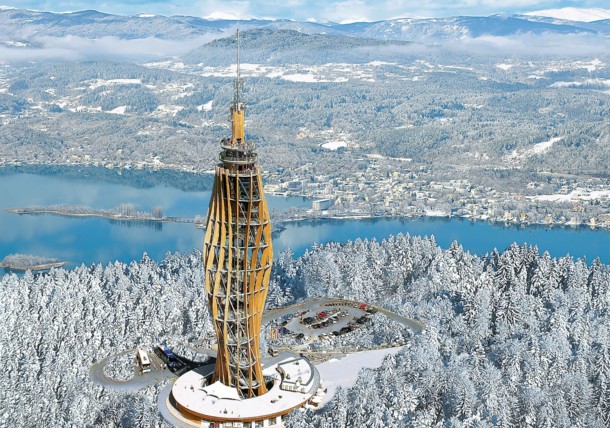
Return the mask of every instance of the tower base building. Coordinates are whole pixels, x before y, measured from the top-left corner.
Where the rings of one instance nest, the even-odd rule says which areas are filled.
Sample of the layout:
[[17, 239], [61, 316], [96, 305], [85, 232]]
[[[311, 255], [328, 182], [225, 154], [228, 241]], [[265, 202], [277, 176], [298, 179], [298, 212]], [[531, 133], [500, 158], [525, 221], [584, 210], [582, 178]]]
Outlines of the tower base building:
[[188, 372], [182, 376], [172, 385], [160, 394], [159, 405], [161, 412], [167, 421], [177, 427], [230, 428], [246, 428], [283, 427], [283, 416], [301, 407], [318, 406], [324, 393], [317, 370], [308, 360], [290, 353], [282, 353], [262, 369], [268, 390], [265, 394], [250, 398], [241, 398], [236, 388], [229, 387], [218, 381], [213, 381], [213, 365], [205, 366]]

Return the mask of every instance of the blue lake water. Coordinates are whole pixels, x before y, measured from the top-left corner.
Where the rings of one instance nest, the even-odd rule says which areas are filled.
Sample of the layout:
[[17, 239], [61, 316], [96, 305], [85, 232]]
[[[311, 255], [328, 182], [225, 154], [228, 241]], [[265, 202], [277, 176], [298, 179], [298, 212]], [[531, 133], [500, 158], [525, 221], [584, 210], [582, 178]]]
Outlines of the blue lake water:
[[[190, 224], [172, 223], [156, 224], [128, 223], [118, 224], [101, 218], [75, 218], [46, 215], [17, 215], [5, 212], [6, 208], [63, 204], [82, 205], [98, 209], [110, 209], [129, 202], [141, 211], [149, 211], [156, 206], [162, 207], [165, 215], [188, 217], [205, 216], [210, 195], [211, 178], [202, 176], [177, 177], [169, 176], [158, 177], [151, 173], [141, 173], [125, 177], [111, 171], [76, 171], [45, 173], [46, 175], [1, 171], [0, 176], [0, 261], [6, 254], [21, 253], [57, 258], [75, 263], [106, 263], [116, 260], [126, 261], [139, 260], [146, 251], [152, 259], [161, 260], [168, 251], [188, 252], [202, 247], [204, 233]], [[446, 248], [455, 239], [471, 252], [484, 254], [496, 248], [502, 250], [513, 242], [537, 245], [540, 251], [549, 251], [552, 256], [557, 257], [569, 254], [576, 258], [586, 256], [589, 261], [597, 257], [610, 264], [610, 232], [605, 230], [536, 227], [516, 228], [458, 219], [375, 219], [371, 220], [331, 220], [288, 223], [284, 231], [274, 236], [274, 250], [276, 254], [289, 246], [297, 257], [314, 243], [339, 242], [361, 238], [380, 240], [392, 234], [434, 235], [438, 244]], [[277, 211], [310, 206], [310, 201], [302, 198], [268, 196], [272, 216]]]
[[610, 263], [610, 230], [592, 230], [588, 228], [549, 228], [542, 226], [516, 227], [457, 218], [390, 219], [389, 218], [365, 220], [327, 220], [316, 222], [308, 222], [288, 223], [286, 229], [274, 241], [274, 246], [281, 249], [289, 247], [299, 256], [312, 242], [325, 243], [330, 241], [341, 242], [358, 238], [380, 240], [391, 235], [404, 234], [428, 236], [433, 235], [438, 245], [446, 249], [455, 239], [468, 251], [481, 255], [489, 253], [495, 248], [502, 251], [513, 243], [536, 245], [541, 253], [548, 251], [552, 257], [560, 257], [569, 254], [575, 258], [586, 257], [589, 262], [598, 257], [605, 263]]

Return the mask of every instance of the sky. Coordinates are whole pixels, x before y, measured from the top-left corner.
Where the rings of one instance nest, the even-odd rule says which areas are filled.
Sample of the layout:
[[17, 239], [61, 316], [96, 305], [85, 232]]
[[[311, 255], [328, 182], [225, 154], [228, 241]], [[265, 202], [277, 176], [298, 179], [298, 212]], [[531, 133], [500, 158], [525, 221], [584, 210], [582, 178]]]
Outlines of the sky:
[[609, 0], [90, 0], [0, 0], [1, 5], [30, 9], [60, 12], [94, 9], [102, 12], [126, 15], [134, 15], [140, 13], [151, 13], [165, 15], [187, 15], [208, 18], [283, 18], [304, 21], [331, 21], [338, 22], [371, 21], [402, 17], [434, 17], [464, 15], [484, 16], [499, 13], [518, 13], [544, 9], [551, 9], [567, 7], [592, 8], [609, 8]]

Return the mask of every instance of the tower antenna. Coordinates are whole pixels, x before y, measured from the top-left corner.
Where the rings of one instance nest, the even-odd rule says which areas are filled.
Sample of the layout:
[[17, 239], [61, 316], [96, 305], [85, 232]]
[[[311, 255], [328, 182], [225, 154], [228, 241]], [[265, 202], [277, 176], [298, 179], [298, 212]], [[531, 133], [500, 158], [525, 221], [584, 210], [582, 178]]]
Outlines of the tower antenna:
[[240, 33], [238, 28], [237, 30], [236, 37], [237, 41], [236, 66], [236, 74], [234, 86], [234, 102], [236, 110], [241, 110], [241, 101], [240, 97], [241, 85], [242, 84], [240, 74]]

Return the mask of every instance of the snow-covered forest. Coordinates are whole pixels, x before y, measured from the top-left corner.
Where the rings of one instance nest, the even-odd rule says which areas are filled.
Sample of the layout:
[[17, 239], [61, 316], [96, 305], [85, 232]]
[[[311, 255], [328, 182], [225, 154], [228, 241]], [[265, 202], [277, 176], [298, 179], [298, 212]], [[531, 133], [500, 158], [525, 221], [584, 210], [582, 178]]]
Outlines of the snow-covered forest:
[[[331, 403], [318, 412], [294, 413], [287, 420], [288, 427], [437, 427], [574, 427], [607, 427], [610, 421], [610, 267], [594, 261], [589, 264], [566, 257], [558, 260], [537, 253], [536, 248], [514, 246], [481, 258], [468, 254], [456, 243], [444, 251], [432, 239], [398, 235], [382, 242], [360, 241], [316, 247], [295, 261], [288, 252], [277, 259], [268, 302], [271, 306], [319, 296], [333, 296], [374, 303], [424, 322], [428, 328], [420, 335], [407, 335], [407, 345], [397, 355], [388, 357], [381, 368], [363, 371], [354, 388], [339, 391]], [[145, 256], [140, 263], [81, 266], [71, 270], [57, 269], [45, 274], [5, 275], [0, 282], [0, 305], [3, 315], [0, 325], [0, 360], [4, 365], [0, 381], [0, 426], [166, 426], [156, 408], [157, 387], [134, 394], [115, 393], [94, 384], [88, 378], [89, 365], [107, 355], [145, 343], [166, 343], [171, 346], [212, 336], [198, 253], [186, 255], [169, 255], [159, 264]], [[383, 335], [392, 330], [391, 322], [375, 315], [374, 330]]]
[[341, 391], [321, 412], [292, 415], [288, 427], [492, 427], [608, 427], [610, 421], [610, 269], [596, 260], [589, 266], [583, 261], [565, 257], [555, 261], [546, 254], [539, 255], [536, 248], [512, 246], [502, 253], [495, 252], [481, 259], [466, 253], [456, 243], [444, 252], [432, 240], [399, 236], [380, 243], [361, 241], [318, 248], [292, 264], [292, 282], [297, 289], [300, 282], [307, 296], [332, 295], [373, 302], [425, 322], [428, 330], [413, 337], [401, 352], [386, 359], [381, 369], [364, 371], [354, 388]]
[[140, 427], [166, 426], [156, 408], [156, 399], [159, 388], [149, 388], [136, 394], [117, 393], [98, 386], [89, 379], [89, 366], [106, 356], [144, 344], [166, 343], [171, 346], [201, 337], [213, 335], [203, 288], [199, 253], [188, 255], [168, 255], [162, 264], [158, 264], [145, 256], [140, 263], [81, 266], [72, 270], [56, 269], [47, 274], [33, 275], [29, 272], [22, 276], [5, 275], [0, 284], [0, 305], [3, 316], [0, 322], [0, 359], [3, 365], [3, 373], [0, 377], [0, 426], [15, 427], [44, 426], [64, 427], [109, 426]]

